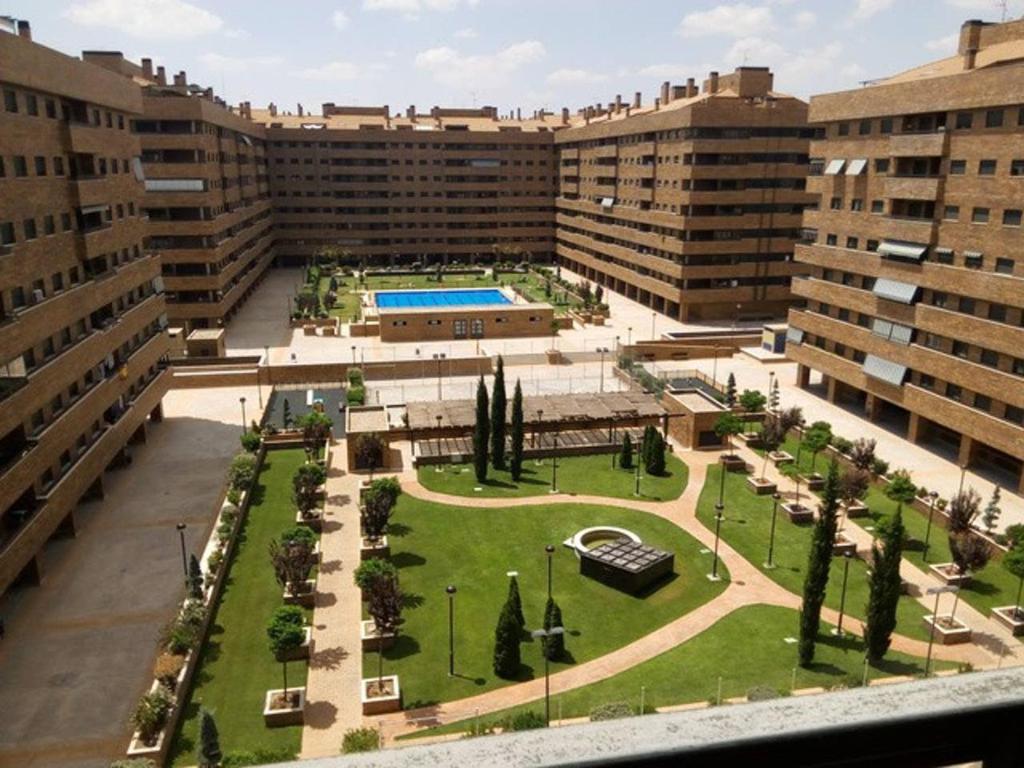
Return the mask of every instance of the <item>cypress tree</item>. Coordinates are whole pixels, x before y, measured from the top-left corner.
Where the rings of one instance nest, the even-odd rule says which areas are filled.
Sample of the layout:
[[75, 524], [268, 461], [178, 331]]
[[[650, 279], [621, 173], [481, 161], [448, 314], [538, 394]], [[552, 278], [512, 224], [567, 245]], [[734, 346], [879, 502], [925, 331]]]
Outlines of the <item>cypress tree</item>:
[[799, 665], [806, 667], [813, 661], [816, 641], [819, 630], [821, 609], [827, 588], [836, 532], [836, 514], [839, 498], [839, 476], [837, 463], [834, 459], [829, 468], [819, 510], [819, 517], [815, 524], [808, 560], [808, 566], [804, 584], [803, 603], [800, 616]]
[[876, 542], [872, 546], [873, 563], [869, 578], [869, 600], [867, 608], [867, 621], [863, 629], [868, 659], [875, 663], [883, 658], [890, 645], [891, 635], [896, 626], [898, 601], [901, 593], [900, 565], [905, 531], [902, 521], [901, 506], [898, 506], [895, 515], [884, 528], [881, 538], [882, 548]]
[[[565, 651], [564, 634], [558, 634], [543, 639], [543, 654], [550, 661], [562, 659]], [[560, 608], [553, 598], [548, 598], [545, 610], [544, 621], [544, 629], [549, 630], [553, 627], [564, 627]]]
[[661, 476], [665, 473], [666, 463], [665, 450], [666, 452], [666, 445], [664, 440], [660, 433], [655, 429], [652, 433], [651, 441], [645, 465], [645, 469], [649, 475]]
[[203, 576], [200, 564], [195, 554], [190, 555], [188, 570], [188, 584], [190, 597], [200, 600], [203, 598]]
[[737, 399], [736, 390], [736, 382], [734, 374], [731, 373], [728, 375], [725, 392], [725, 403], [730, 409], [735, 407]]
[[204, 708], [201, 712], [199, 742], [197, 752], [197, 763], [200, 768], [217, 768], [223, 760], [223, 754], [219, 742], [219, 733], [212, 713]]
[[496, 470], [505, 469], [505, 453], [507, 406], [507, 399], [504, 372], [503, 358], [499, 355], [494, 379], [491, 403], [490, 436], [492, 465]]
[[473, 436], [473, 455], [475, 474], [477, 482], [482, 483], [487, 480], [488, 464], [488, 452], [489, 430], [488, 396], [482, 375], [478, 384], [476, 400], [476, 419]]
[[512, 479], [516, 482], [520, 479], [522, 472], [524, 441], [523, 396], [520, 382], [517, 378], [513, 398], [511, 420], [511, 446], [510, 469]]
[[520, 643], [520, 627], [517, 619], [512, 611], [510, 603], [506, 601], [499, 617], [495, 632], [495, 643], [493, 661], [493, 670], [496, 676], [505, 679], [513, 679], [517, 676], [521, 664]]
[[507, 600], [512, 612], [516, 619], [520, 629], [525, 629], [526, 623], [522, 608], [522, 604], [516, 576], [511, 576], [510, 581]]
[[622, 469], [633, 469], [633, 444], [630, 436], [627, 432], [623, 438], [623, 442], [621, 450], [619, 464]]
[[639, 458], [642, 466], [646, 468], [649, 463], [654, 438], [653, 434], [655, 430], [650, 424], [644, 428], [639, 451]]

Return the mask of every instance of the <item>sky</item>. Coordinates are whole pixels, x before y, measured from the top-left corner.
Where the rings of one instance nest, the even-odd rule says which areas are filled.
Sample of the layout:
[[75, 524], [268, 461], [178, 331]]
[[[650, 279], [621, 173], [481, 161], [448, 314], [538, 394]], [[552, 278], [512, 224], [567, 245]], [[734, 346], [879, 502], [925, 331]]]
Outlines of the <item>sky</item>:
[[813, 94], [860, 87], [860, 82], [889, 75], [955, 52], [959, 25], [969, 17], [995, 21], [1024, 16], [1024, 0], [752, 0], [745, 2], [678, 0], [297, 0], [287, 3], [250, 0], [7, 0], [2, 12], [31, 22], [34, 40], [74, 56], [85, 50], [120, 50], [133, 62], [147, 55], [173, 73], [185, 68], [190, 82], [211, 87], [232, 104], [246, 99], [259, 108], [273, 101], [283, 110], [319, 113], [323, 102], [367, 106], [387, 104], [397, 112], [414, 103], [421, 112], [433, 106], [497, 106], [499, 111], [572, 108], [644, 92], [644, 103], [652, 101], [663, 79], [679, 83], [692, 76], [700, 83], [711, 69], [726, 73], [742, 64], [773, 68], [776, 90], [806, 98]]

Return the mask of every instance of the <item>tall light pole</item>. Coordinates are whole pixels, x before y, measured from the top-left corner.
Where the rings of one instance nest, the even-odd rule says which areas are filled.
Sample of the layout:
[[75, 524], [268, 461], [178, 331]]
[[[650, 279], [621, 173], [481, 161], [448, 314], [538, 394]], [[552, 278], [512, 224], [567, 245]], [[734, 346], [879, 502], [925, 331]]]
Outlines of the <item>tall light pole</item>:
[[553, 556], [555, 549], [554, 545], [549, 544], [545, 546], [545, 550], [547, 558], [547, 594], [549, 601], [552, 596], [552, 572]]
[[557, 493], [557, 467], [558, 459], [557, 455], [558, 443], [558, 430], [557, 425], [553, 434], [552, 472], [551, 488], [550, 493]]
[[[441, 426], [443, 418], [441, 414], [436, 415], [437, 427], [437, 432], [436, 436], [437, 444], [437, 457], [440, 458], [442, 449], [441, 436]], [[440, 461], [437, 465], [437, 471], [442, 471]]]
[[241, 407], [242, 429], [243, 436], [246, 432], [246, 421], [245, 406], [246, 398], [242, 395], [239, 400]]
[[537, 409], [537, 425], [534, 430], [534, 443], [535, 447], [539, 447], [540, 439], [539, 440], [540, 428], [542, 423], [543, 413], [543, 409]]
[[437, 363], [438, 390], [437, 395], [439, 403], [443, 399], [442, 392], [442, 362], [446, 357], [445, 353], [433, 353], [433, 358]]
[[657, 311], [652, 311], [652, 327], [651, 336], [652, 340], [656, 339], [656, 335], [655, 331], [656, 323]]
[[773, 559], [774, 547], [774, 542], [778, 505], [782, 495], [778, 491], [772, 494], [773, 504], [770, 531], [770, 537], [768, 553], [768, 557], [765, 566], [768, 569], [772, 569], [775, 567]]
[[531, 636], [536, 639], [542, 639], [541, 648], [545, 663], [545, 715], [546, 725], [550, 726], [550, 696], [549, 673], [549, 663], [548, 654], [546, 653], [544, 640], [554, 636], [563, 635], [565, 631], [563, 627], [552, 627], [548, 630], [540, 629], [531, 632]]
[[356, 362], [356, 345], [351, 345], [352, 359], [353, 366]]
[[449, 610], [449, 677], [453, 677], [454, 673], [454, 597], [457, 590], [454, 585], [448, 585], [445, 591], [448, 596]]
[[839, 616], [837, 626], [833, 633], [835, 636], [842, 637], [842, 625], [844, 616], [847, 585], [848, 581], [849, 565], [852, 555], [847, 550], [844, 554], [844, 568]]
[[641, 479], [640, 472], [640, 456], [634, 456], [635, 470], [635, 486], [634, 495], [638, 497], [640, 496], [640, 483]]
[[181, 553], [182, 557], [183, 573], [186, 585], [188, 589], [188, 567], [185, 540], [185, 531], [187, 527], [186, 523], [180, 522], [176, 525], [176, 529], [179, 533]]
[[627, 329], [627, 346], [631, 346], [631, 340], [632, 328], [630, 325]]
[[964, 485], [966, 472], [968, 468], [968, 464], [966, 462], [960, 465], [961, 472], [958, 491], [958, 495], [962, 493]]
[[720, 578], [717, 572], [718, 568], [718, 550], [720, 535], [720, 528], [723, 517], [724, 506], [720, 503], [715, 505], [716, 515], [715, 540], [714, 547], [712, 572], [708, 576], [709, 581], [719, 581]]
[[927, 589], [927, 594], [935, 594], [935, 600], [932, 617], [932, 625], [929, 636], [924, 676], [927, 678], [930, 673], [930, 668], [934, 636], [938, 621], [938, 615], [939, 599], [942, 593], [957, 592], [959, 588], [951, 584], [947, 586], [935, 587]]
[[724, 493], [726, 469], [724, 461], [725, 454], [724, 453], [719, 467], [720, 471], [720, 481], [719, 496], [717, 506], [720, 507], [724, 506]]
[[928, 558], [930, 542], [930, 532], [932, 525], [933, 515], [938, 496], [937, 490], [929, 492], [929, 512], [927, 521], [926, 532], [922, 555], [922, 561], [926, 563]]
[[608, 347], [600, 347], [596, 350], [600, 353], [600, 392], [603, 393], [604, 391], [604, 358], [605, 354], [609, 352]]

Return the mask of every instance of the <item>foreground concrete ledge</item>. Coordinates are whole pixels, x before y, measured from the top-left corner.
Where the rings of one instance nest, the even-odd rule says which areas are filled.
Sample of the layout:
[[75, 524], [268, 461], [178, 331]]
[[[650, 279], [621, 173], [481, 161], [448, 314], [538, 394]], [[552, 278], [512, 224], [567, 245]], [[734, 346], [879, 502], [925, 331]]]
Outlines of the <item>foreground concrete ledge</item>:
[[832, 733], [871, 723], [899, 724], [903, 720], [932, 716], [959, 716], [976, 711], [993, 711], [1013, 703], [1018, 709], [1024, 701], [1024, 667], [936, 678], [897, 685], [851, 689], [817, 696], [782, 698], [763, 702], [654, 715], [392, 749], [368, 754], [300, 761], [302, 768], [345, 768], [349, 766], [375, 766], [379, 768], [460, 765], [484, 767], [602, 764], [614, 761], [626, 766], [628, 760], [672, 756], [685, 765], [686, 753], [714, 746], [733, 745], [799, 735], [826, 738]]

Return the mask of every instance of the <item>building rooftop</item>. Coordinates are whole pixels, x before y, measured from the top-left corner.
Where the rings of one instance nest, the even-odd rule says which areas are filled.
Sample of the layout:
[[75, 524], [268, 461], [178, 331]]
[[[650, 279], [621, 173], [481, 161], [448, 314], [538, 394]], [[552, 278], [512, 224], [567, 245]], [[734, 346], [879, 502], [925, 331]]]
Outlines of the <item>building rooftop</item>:
[[384, 406], [367, 406], [363, 407], [348, 407], [346, 432], [350, 434], [355, 433], [382, 433], [388, 431], [389, 425], [387, 411]]
[[280, 111], [273, 104], [264, 109], [251, 109], [253, 121], [264, 123], [267, 127], [300, 128], [311, 130], [385, 130], [419, 132], [455, 131], [491, 132], [548, 132], [563, 127], [561, 118], [549, 112], [536, 112], [530, 117], [500, 116], [494, 107], [474, 109], [447, 109], [433, 108], [429, 114], [418, 113], [413, 106], [403, 114], [393, 114], [387, 106], [375, 107], [354, 107], [325, 104], [320, 115], [309, 114], [304, 112], [288, 113]]
[[225, 336], [225, 329], [221, 328], [200, 328], [194, 330], [188, 335], [187, 340], [215, 341]]

